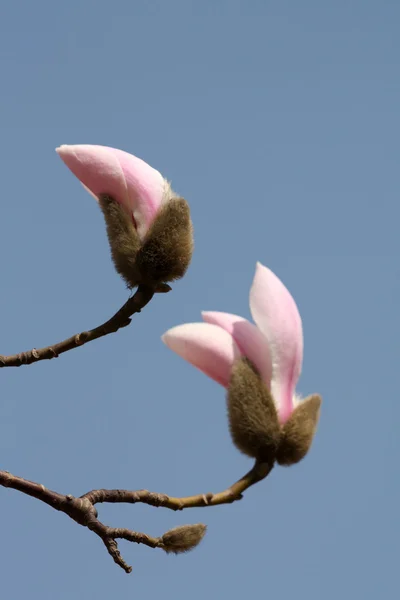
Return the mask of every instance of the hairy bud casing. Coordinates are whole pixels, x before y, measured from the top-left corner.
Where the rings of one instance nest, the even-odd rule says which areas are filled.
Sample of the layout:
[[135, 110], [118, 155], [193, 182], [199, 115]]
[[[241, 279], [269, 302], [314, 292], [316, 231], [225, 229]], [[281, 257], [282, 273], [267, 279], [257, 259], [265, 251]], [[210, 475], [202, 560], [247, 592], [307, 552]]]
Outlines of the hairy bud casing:
[[161, 539], [161, 547], [165, 552], [170, 553], [178, 554], [190, 551], [198, 545], [204, 537], [207, 527], [203, 524], [199, 523], [199, 524], [180, 526], [170, 530], [163, 535]]
[[174, 281], [182, 277], [186, 272], [192, 257], [194, 244], [193, 239], [193, 227], [191, 222], [189, 205], [184, 198], [172, 198], [161, 207], [150, 228], [137, 255], [136, 265], [142, 279], [141, 283], [149, 284]]
[[139, 237], [131, 216], [123, 206], [107, 195], [99, 195], [99, 203], [105, 219], [112, 259], [115, 267], [130, 289], [138, 285], [143, 284], [163, 290], [170, 288], [164, 283], [181, 278], [185, 273], [191, 261], [193, 250], [193, 230], [188, 203], [182, 198], [173, 198], [167, 201], [160, 209], [142, 243]]
[[310, 396], [298, 404], [282, 428], [281, 438], [276, 457], [278, 463], [283, 466], [289, 466], [299, 462], [306, 456], [311, 446], [318, 423], [322, 398], [316, 394]]
[[247, 358], [240, 358], [233, 366], [227, 397], [228, 417], [232, 441], [240, 451], [249, 456], [264, 462], [274, 462], [280, 438], [280, 427], [274, 402], [268, 389], [262, 380], [257, 370]]
[[124, 280], [130, 289], [136, 286], [138, 282], [138, 275], [136, 267], [136, 257], [141, 245], [139, 237], [131, 218], [124, 207], [109, 196], [105, 195], [101, 195], [98, 200], [101, 209], [103, 213], [106, 224], [107, 235], [110, 247], [112, 259], [116, 270]]

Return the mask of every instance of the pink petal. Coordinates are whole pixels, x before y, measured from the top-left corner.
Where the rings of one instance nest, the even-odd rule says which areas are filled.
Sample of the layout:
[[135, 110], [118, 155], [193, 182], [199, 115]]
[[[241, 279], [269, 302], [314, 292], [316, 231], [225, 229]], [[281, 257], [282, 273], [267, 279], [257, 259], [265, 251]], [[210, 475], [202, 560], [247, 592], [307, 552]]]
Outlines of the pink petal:
[[303, 353], [303, 337], [301, 317], [295, 302], [288, 290], [273, 272], [258, 262], [250, 294], [250, 305], [252, 316], [258, 327], [266, 337], [269, 342], [273, 366], [271, 390], [279, 407], [279, 415], [282, 423], [286, 421], [293, 409], [293, 398], [295, 387], [301, 372]]
[[163, 342], [171, 349], [187, 361], [213, 379], [225, 387], [227, 387], [229, 383], [231, 371], [234, 361], [241, 356], [240, 350], [231, 335], [219, 326], [206, 323], [191, 323], [177, 326], [167, 331], [162, 337]]
[[256, 326], [242, 317], [226, 313], [213, 311], [214, 312], [202, 312], [203, 320], [208, 323], [214, 324], [219, 326], [232, 335], [238, 346], [242, 354], [248, 358], [256, 367], [259, 371], [262, 378], [268, 387], [271, 385], [272, 365], [269, 346], [266, 338]]
[[63, 145], [56, 150], [59, 155], [64, 162], [87, 189], [97, 198], [100, 194], [108, 194], [125, 207], [132, 215], [138, 231], [139, 237], [143, 238], [165, 197], [164, 191], [168, 190], [168, 185], [160, 173], [142, 160], [121, 150], [95, 145]]

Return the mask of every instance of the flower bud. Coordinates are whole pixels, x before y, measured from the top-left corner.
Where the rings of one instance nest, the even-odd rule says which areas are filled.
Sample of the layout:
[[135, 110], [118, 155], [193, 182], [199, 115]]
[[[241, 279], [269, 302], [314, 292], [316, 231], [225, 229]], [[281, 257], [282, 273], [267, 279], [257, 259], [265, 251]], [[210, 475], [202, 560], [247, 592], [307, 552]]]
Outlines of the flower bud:
[[276, 458], [278, 463], [283, 466], [289, 466], [299, 462], [305, 457], [311, 446], [318, 423], [322, 399], [319, 395], [315, 394], [301, 401], [296, 407], [282, 428], [281, 438], [278, 449]]
[[93, 145], [63, 145], [56, 150], [64, 162], [99, 203], [106, 221], [108, 239], [115, 268], [130, 288], [143, 284], [166, 291], [165, 283], [181, 278], [185, 273], [190, 263], [193, 250], [193, 233], [189, 207], [185, 200], [177, 196], [166, 179], [156, 170], [139, 158], [118, 149]]
[[198, 523], [198, 524], [180, 526], [170, 530], [163, 535], [161, 539], [161, 547], [165, 552], [170, 553], [178, 554], [190, 551], [200, 543], [206, 532], [206, 525]]

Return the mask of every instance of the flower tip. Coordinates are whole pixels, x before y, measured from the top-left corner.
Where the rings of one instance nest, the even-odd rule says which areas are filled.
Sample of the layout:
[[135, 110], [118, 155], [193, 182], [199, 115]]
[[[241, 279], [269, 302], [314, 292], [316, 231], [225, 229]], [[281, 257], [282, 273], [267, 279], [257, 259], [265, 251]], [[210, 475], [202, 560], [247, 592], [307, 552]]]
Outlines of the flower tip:
[[174, 333], [178, 328], [183, 326], [176, 326], [169, 329], [162, 335], [161, 336], [161, 340], [166, 346], [172, 350], [174, 350], [173, 339], [174, 341]]
[[206, 321], [207, 315], [210, 315], [212, 311], [201, 311], [201, 315], [204, 321], [205, 319]]
[[255, 274], [257, 275], [258, 273], [263, 272], [269, 274], [273, 273], [269, 268], [264, 265], [259, 261], [257, 261], [256, 264]]
[[255, 267], [255, 269], [252, 283], [250, 291], [250, 295], [253, 288], [256, 282], [257, 282], [263, 277], [264, 277], [272, 272], [264, 265], [259, 261], [257, 261]]
[[55, 150], [59, 157], [63, 160], [70, 152], [71, 145], [65, 144], [61, 144], [63, 145], [57, 146]]

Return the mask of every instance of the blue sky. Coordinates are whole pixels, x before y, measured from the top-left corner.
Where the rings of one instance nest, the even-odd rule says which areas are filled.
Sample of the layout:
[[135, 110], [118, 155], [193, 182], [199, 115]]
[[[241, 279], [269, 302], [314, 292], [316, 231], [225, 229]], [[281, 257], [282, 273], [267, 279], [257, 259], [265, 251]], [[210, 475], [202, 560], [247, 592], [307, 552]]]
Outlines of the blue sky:
[[273, 269], [294, 295], [304, 321], [305, 355], [300, 393], [320, 392], [324, 399], [320, 426], [310, 455], [297, 467], [276, 470], [235, 505], [178, 513], [142, 506], [103, 506], [99, 514], [106, 523], [158, 535], [177, 524], [204, 522], [210, 527], [202, 546], [186, 556], [172, 557], [158, 551], [121, 542], [121, 550], [135, 571], [128, 576], [114, 564], [96, 536], [42, 504], [10, 490], [0, 489], [2, 592], [7, 600], [39, 597], [63, 599], [86, 597], [205, 598], [249, 596], [317, 600], [394, 598], [398, 592], [399, 522], [399, 410], [398, 392], [400, 272], [398, 222], [399, 101], [399, 4], [394, 1], [184, 1], [156, 2], [72, 0], [5, 3], [0, 10], [0, 159], [2, 182], [0, 249], [2, 260], [1, 353], [8, 354], [49, 344], [104, 321], [127, 299], [127, 292], [112, 268], [101, 212], [53, 151], [61, 143], [98, 143], [126, 149], [159, 169], [191, 204], [197, 247], [189, 273], [167, 296], [157, 297], [127, 329], [47, 363], [1, 371], [0, 434], [0, 467], [64, 493], [79, 495], [95, 487], [145, 488], [178, 496], [224, 489], [251, 466], [232, 446], [227, 429], [223, 389], [165, 348], [159, 337], [169, 326], [198, 320], [201, 310], [221, 310], [249, 317], [248, 294], [257, 259]]

